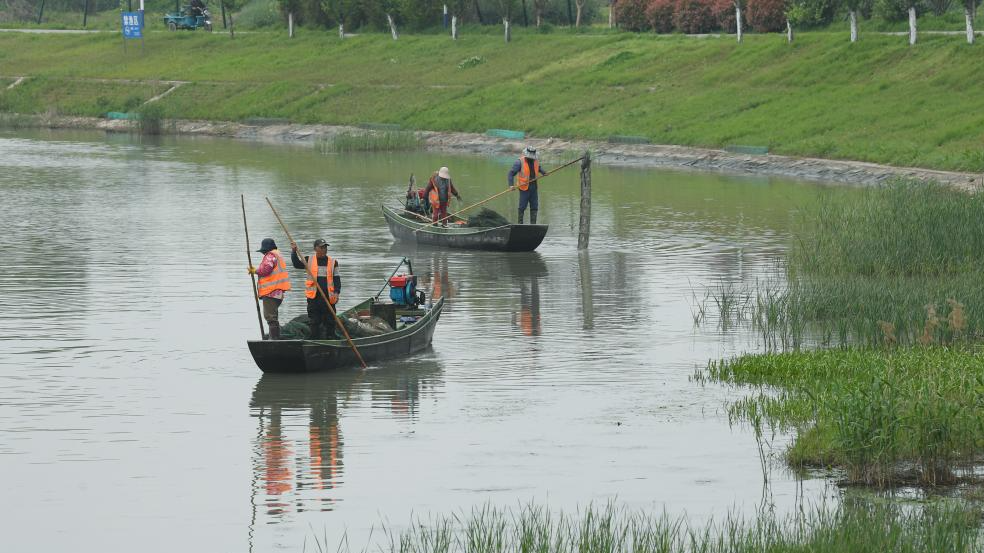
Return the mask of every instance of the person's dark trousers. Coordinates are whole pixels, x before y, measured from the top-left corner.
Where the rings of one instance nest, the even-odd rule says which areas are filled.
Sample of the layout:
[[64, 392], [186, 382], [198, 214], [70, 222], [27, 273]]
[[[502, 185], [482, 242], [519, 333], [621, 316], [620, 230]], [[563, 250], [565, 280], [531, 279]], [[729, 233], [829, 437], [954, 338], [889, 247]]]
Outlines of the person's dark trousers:
[[537, 183], [531, 183], [527, 191], [520, 190], [519, 197], [518, 220], [519, 224], [523, 224], [524, 213], [527, 207], [529, 207], [531, 211], [531, 223], [536, 224], [536, 217], [538, 210], [538, 198]]
[[335, 339], [335, 334], [334, 330], [335, 326], [333, 318], [324, 299], [320, 297], [307, 300], [307, 313], [310, 321], [311, 339]]

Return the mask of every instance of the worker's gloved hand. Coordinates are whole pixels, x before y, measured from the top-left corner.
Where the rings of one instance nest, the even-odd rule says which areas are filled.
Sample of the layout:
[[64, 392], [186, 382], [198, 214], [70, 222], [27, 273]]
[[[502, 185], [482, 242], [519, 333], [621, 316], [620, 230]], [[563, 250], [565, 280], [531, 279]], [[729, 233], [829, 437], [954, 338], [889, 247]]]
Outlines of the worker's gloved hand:
[[462, 196], [461, 198], [460, 194], [456, 194], [455, 196], [460, 203], [462, 200]]
[[291, 244], [292, 249], [295, 253], [298, 249], [297, 243], [292, 241]]
[[509, 185], [508, 189], [511, 191], [515, 189], [515, 185]]
[[256, 270], [254, 266], [250, 265], [248, 268], [248, 274], [253, 275], [257, 274], [256, 273]]

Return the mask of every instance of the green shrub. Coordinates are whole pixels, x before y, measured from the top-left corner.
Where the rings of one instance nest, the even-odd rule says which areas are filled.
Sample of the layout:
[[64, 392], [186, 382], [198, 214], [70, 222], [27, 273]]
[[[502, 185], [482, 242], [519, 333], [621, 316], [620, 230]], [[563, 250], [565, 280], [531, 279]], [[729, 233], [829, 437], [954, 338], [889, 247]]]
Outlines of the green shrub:
[[164, 127], [165, 113], [164, 107], [155, 101], [154, 103], [146, 104], [139, 108], [136, 112], [139, 114], [138, 125], [141, 133], [149, 135], [160, 135]]

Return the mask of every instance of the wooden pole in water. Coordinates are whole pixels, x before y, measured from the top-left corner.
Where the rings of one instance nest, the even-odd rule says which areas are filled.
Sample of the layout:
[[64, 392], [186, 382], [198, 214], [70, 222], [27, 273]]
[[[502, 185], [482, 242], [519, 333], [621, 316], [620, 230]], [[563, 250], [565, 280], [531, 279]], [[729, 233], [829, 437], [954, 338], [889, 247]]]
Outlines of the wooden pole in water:
[[[317, 281], [317, 270], [313, 279], [315, 283], [315, 287], [320, 295], [324, 300], [338, 327], [342, 332], [348, 344], [356, 356], [363, 368], [368, 368], [356, 346], [349, 335], [343, 323], [339, 317], [325, 292]], [[265, 198], [270, 207], [289, 240], [292, 244], [296, 244], [279, 214], [270, 201], [269, 198]], [[306, 274], [311, 275], [308, 262], [300, 253], [298, 257], [304, 265]], [[317, 259], [313, 261], [317, 264]]]
[[587, 250], [589, 242], [591, 201], [591, 167], [590, 152], [586, 151], [582, 158], [581, 167], [581, 191], [580, 214], [578, 242], [578, 250]]
[[[250, 273], [250, 278], [252, 285], [253, 292], [261, 335], [261, 339], [265, 339], [263, 325], [259, 301], [257, 286], [254, 273]], [[251, 251], [249, 239], [246, 215], [245, 208], [244, 195], [241, 195], [241, 200], [243, 216], [244, 228], [246, 239], [246, 253], [248, 262], [248, 266], [252, 267], [251, 258]]]
[[[486, 203], [496, 198], [512, 191], [516, 189], [516, 187], [507, 188], [507, 189], [481, 201], [463, 208], [458, 211], [438, 220], [433, 222], [433, 224], [437, 224], [452, 218], [473, 208]], [[578, 158], [552, 170], [543, 175], [538, 177], [534, 176], [531, 180], [537, 182], [573, 164], [583, 160], [585, 158]], [[417, 229], [413, 232], [416, 232], [423, 229]]]

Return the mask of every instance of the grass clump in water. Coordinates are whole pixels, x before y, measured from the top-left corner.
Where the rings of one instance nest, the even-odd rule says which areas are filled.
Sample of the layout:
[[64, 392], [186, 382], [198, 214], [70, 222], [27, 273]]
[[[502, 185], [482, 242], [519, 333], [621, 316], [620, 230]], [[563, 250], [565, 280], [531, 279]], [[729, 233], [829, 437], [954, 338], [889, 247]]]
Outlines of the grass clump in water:
[[970, 475], [970, 466], [984, 451], [984, 352], [958, 348], [916, 346], [898, 349], [850, 349], [746, 355], [727, 361], [713, 362], [697, 377], [759, 387], [759, 392], [729, 406], [729, 419], [796, 433], [786, 459], [795, 467], [840, 467], [846, 471], [848, 482], [875, 485], [910, 483], [929, 485], [951, 483]]
[[802, 210], [787, 262], [783, 285], [759, 287], [757, 301], [750, 305], [751, 318], [770, 341], [785, 347], [798, 347], [808, 340], [823, 344], [950, 344], [978, 339], [984, 335], [984, 245], [984, 194], [970, 194], [939, 185], [904, 182], [845, 194], [825, 194], [816, 205]]
[[[749, 519], [732, 514], [719, 521], [712, 520], [706, 524], [692, 525], [684, 518], [628, 512], [609, 505], [603, 508], [590, 507], [577, 515], [555, 514], [543, 507], [530, 505], [516, 511], [486, 506], [465, 513], [413, 521], [405, 530], [383, 529], [388, 541], [377, 549], [385, 553], [583, 553], [800, 553], [828, 551], [915, 553], [927, 551], [974, 552], [982, 545], [979, 530], [979, 512], [958, 504], [945, 503], [907, 508], [889, 504], [857, 501], [830, 508], [823, 506], [782, 517], [766, 509]], [[335, 550], [315, 538], [316, 551]], [[349, 550], [344, 542], [337, 550], [344, 553]]]
[[422, 147], [423, 142], [413, 131], [386, 131], [382, 132], [370, 131], [363, 132], [343, 132], [330, 137], [321, 138], [318, 142], [318, 147], [322, 153], [372, 152], [416, 150]]

